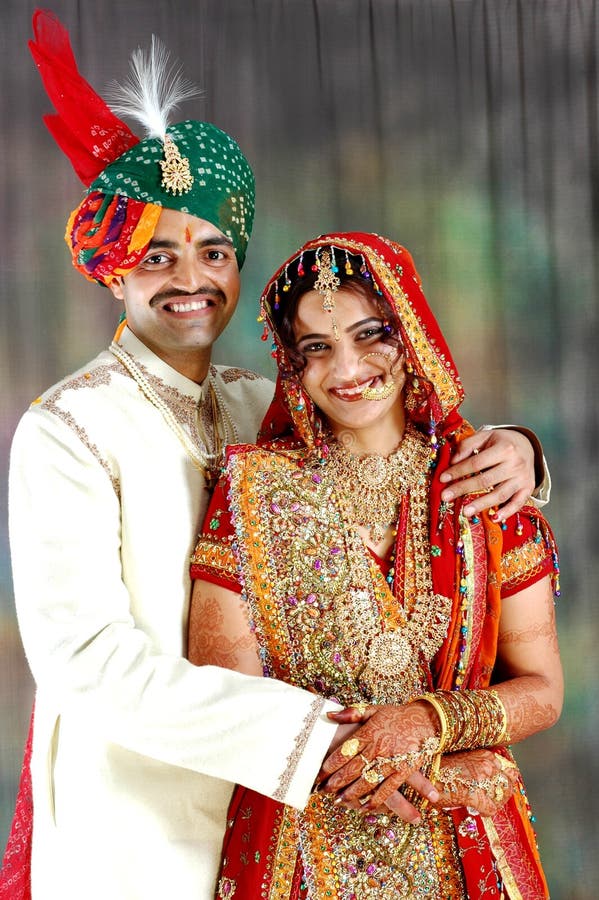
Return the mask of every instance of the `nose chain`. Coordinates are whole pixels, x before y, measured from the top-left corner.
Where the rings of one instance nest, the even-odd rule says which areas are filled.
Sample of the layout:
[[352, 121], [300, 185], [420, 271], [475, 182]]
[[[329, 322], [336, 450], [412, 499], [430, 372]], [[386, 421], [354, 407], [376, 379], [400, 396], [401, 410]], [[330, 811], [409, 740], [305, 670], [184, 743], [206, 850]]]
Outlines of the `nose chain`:
[[211, 422], [212, 438], [206, 432], [201, 414], [198, 417], [198, 428], [203, 446], [196, 442], [178, 420], [170, 407], [152, 386], [131, 355], [127, 353], [114, 341], [110, 347], [111, 351], [131, 376], [147, 399], [162, 415], [165, 421], [181, 442], [196, 469], [202, 473], [209, 491], [213, 488], [218, 478], [223, 459], [225, 445], [237, 442], [237, 434], [233, 421], [208, 374], [207, 399], [209, 406], [209, 413]]

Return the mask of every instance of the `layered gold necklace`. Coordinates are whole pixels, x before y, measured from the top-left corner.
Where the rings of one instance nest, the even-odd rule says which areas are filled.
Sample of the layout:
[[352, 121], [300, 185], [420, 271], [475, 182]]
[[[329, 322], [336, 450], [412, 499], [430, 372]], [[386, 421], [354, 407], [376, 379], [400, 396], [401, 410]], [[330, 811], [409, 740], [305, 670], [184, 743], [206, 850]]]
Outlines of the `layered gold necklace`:
[[374, 544], [382, 541], [388, 528], [396, 523], [401, 498], [408, 489], [424, 482], [429, 468], [432, 454], [431, 447], [412, 424], [408, 421], [400, 446], [388, 457], [375, 454], [356, 456], [338, 442], [332, 442], [327, 460], [327, 466], [331, 475], [341, 487], [354, 524], [367, 530]]

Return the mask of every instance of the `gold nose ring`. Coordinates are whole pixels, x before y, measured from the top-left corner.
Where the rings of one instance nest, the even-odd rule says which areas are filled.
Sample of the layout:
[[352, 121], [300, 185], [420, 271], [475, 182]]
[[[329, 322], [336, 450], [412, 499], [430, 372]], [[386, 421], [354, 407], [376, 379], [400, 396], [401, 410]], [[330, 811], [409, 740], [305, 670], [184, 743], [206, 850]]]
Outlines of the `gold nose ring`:
[[388, 363], [392, 358], [391, 354], [385, 353], [381, 351], [370, 351], [359, 358], [358, 363], [362, 362], [370, 357], [374, 357], [379, 356], [386, 360]]

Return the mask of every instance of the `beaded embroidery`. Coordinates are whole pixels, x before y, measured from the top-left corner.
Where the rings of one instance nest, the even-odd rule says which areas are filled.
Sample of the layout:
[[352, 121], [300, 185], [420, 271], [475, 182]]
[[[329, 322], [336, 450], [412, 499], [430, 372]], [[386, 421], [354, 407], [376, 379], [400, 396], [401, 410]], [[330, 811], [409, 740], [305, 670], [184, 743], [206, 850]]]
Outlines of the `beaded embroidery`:
[[414, 441], [424, 450], [427, 440], [415, 430], [406, 441], [406, 457], [411, 467], [403, 499], [408, 519], [402, 591], [405, 607], [397, 603], [383, 575], [352, 524], [352, 514], [326, 466], [297, 465], [302, 453], [275, 454], [258, 450], [231, 458], [231, 508], [238, 541], [242, 579], [264, 658], [265, 674], [288, 680], [349, 703], [361, 698], [374, 702], [402, 703], [423, 690], [429, 677], [429, 664], [447, 635], [451, 599], [433, 594], [428, 543], [428, 452], [414, 453]]
[[504, 585], [517, 584], [530, 578], [531, 574], [545, 563], [547, 556], [547, 550], [544, 544], [533, 540], [526, 543], [509, 551], [502, 556], [502, 581]]

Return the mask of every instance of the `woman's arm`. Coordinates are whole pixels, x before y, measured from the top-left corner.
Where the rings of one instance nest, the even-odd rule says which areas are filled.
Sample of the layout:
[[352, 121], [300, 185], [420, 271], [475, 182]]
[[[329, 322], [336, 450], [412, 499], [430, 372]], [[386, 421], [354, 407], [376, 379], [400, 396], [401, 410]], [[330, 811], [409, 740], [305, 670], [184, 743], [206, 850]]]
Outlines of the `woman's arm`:
[[[189, 620], [188, 658], [194, 665], [216, 665], [250, 675], [263, 675], [259, 657], [258, 643], [250, 626], [247, 608], [239, 593], [208, 581], [196, 580], [193, 587]], [[331, 753], [353, 735], [359, 725], [352, 723], [339, 725], [328, 749]], [[407, 821], [419, 821], [419, 815], [415, 807], [399, 795], [394, 801], [394, 810]], [[433, 787], [429, 781], [416, 772], [410, 780], [411, 785], [424, 796], [429, 797]], [[437, 799], [437, 791], [432, 796]]]
[[510, 742], [515, 743], [554, 725], [561, 712], [563, 701], [563, 676], [556, 629], [554, 602], [549, 578], [545, 578], [519, 592], [503, 599], [499, 631], [498, 655], [495, 673], [498, 683], [493, 685], [506, 709]]
[[257, 642], [250, 626], [247, 608], [239, 593], [208, 581], [196, 580], [193, 584], [189, 621], [188, 644], [188, 659], [195, 665], [214, 665], [251, 675], [262, 675]]

